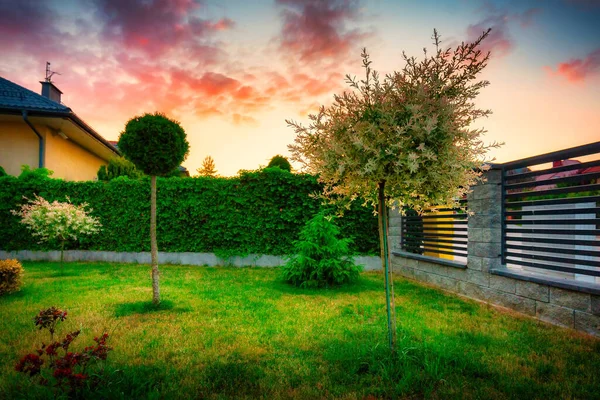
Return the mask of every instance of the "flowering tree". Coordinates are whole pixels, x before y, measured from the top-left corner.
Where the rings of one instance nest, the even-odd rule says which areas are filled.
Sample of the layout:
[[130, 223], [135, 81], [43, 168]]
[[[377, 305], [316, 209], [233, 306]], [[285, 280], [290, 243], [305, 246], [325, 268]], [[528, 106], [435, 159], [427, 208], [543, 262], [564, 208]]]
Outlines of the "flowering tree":
[[440, 37], [434, 29], [435, 53], [430, 56], [424, 49], [424, 58], [420, 61], [403, 53], [405, 65], [401, 70], [385, 76], [383, 80], [371, 68], [371, 62], [365, 49], [362, 54], [366, 78], [358, 81], [350, 76], [346, 77], [351, 90], [335, 96], [332, 106], [321, 108], [318, 114], [309, 116], [311, 122], [307, 127], [293, 121], [286, 121], [298, 133], [294, 144], [289, 146], [293, 159], [301, 163], [308, 172], [317, 174], [325, 187], [324, 194], [328, 198], [353, 200], [360, 196], [378, 207], [381, 256], [386, 278], [386, 297], [390, 348], [395, 350], [395, 313], [392, 272], [389, 268], [387, 234], [387, 207], [407, 207], [419, 212], [433, 206], [444, 204], [454, 205], [479, 178], [486, 151], [498, 144], [484, 145], [479, 137], [486, 131], [471, 127], [471, 122], [492, 112], [475, 107], [474, 99], [489, 82], [477, 78], [489, 60], [489, 53], [483, 55], [479, 47], [490, 31], [484, 32], [474, 43], [462, 43], [453, 50], [440, 48]]
[[87, 207], [87, 202], [80, 205], [71, 204], [67, 196], [67, 202], [61, 202], [55, 201], [51, 203], [41, 197], [35, 195], [35, 199], [23, 204], [19, 210], [11, 210], [11, 212], [21, 218], [21, 223], [25, 224], [32, 232], [33, 235], [40, 238], [40, 242], [58, 240], [61, 244], [61, 268], [64, 257], [64, 251], [65, 243], [69, 240], [77, 241], [83, 235], [90, 235], [96, 233], [100, 230], [101, 225], [98, 219], [89, 215], [85, 208]]

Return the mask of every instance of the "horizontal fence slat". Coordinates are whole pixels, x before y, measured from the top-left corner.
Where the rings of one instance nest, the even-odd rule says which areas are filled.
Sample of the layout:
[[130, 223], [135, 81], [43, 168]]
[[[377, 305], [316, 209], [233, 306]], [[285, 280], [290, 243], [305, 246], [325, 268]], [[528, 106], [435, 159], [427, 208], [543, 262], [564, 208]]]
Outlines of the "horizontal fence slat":
[[420, 225], [426, 226], [447, 225], [467, 225], [468, 221], [464, 220], [458, 220], [456, 221], [434, 221], [436, 222], [430, 221], [426, 221], [421, 224], [417, 224]]
[[575, 230], [571, 229], [555, 229], [533, 228], [506, 228], [505, 233], [519, 233], [538, 234], [565, 235], [585, 235], [596, 236], [600, 235], [600, 229], [587, 230], [589, 229], [579, 229]]
[[[465, 252], [467, 251], [467, 247], [451, 246], [441, 244], [433, 243], [427, 243], [427, 242], [423, 244], [423, 247], [434, 248], [448, 249], [453, 250], [457, 250]], [[404, 242], [407, 243], [410, 247], [411, 242]]]
[[547, 205], [564, 205], [568, 204], [591, 203], [596, 203], [600, 202], [600, 196], [583, 196], [579, 197], [572, 197], [553, 199], [527, 200], [506, 202], [505, 205], [506, 208], [516, 208], [528, 206], [534, 206], [532, 207]]
[[583, 265], [596, 267], [600, 267], [600, 261], [589, 260], [571, 259], [550, 256], [529, 254], [527, 253], [514, 253], [507, 250], [506, 255], [508, 257], [513, 257], [531, 259], [545, 261], [555, 262], [569, 264]]
[[557, 266], [530, 262], [524, 261], [519, 260], [507, 259], [507, 264], [513, 264], [522, 266], [531, 267], [548, 270], [571, 273], [594, 276], [600, 276], [600, 271], [587, 270], [570, 267]]
[[430, 233], [440, 231], [448, 231], [463, 232], [467, 232], [469, 228], [464, 228], [454, 227], [450, 226], [452, 227], [443, 227], [429, 228], [425, 228], [422, 230], [426, 233]]
[[600, 251], [591, 250], [575, 249], [576, 248], [570, 249], [551, 247], [528, 246], [522, 245], [507, 244], [507, 249], [510, 250], [512, 249], [529, 251], [547, 253], [571, 254], [574, 255], [583, 255], [587, 256], [600, 257]]
[[444, 234], [430, 235], [426, 235], [410, 234], [410, 236], [405, 236], [403, 233], [403, 238], [409, 237], [416, 238], [430, 238], [432, 239], [439, 238], [443, 239], [444, 238], [465, 239], [466, 240], [468, 239], [468, 235], [456, 234]]
[[511, 181], [532, 178], [538, 176], [555, 173], [574, 170], [578, 170], [590, 168], [597, 166], [600, 166], [600, 160], [593, 161], [577, 164], [556, 167], [540, 170], [510, 175], [506, 176], [506, 181]]
[[511, 190], [528, 187], [546, 186], [547, 185], [562, 183], [581, 183], [594, 180], [600, 177], [600, 172], [591, 172], [593, 173], [579, 174], [566, 177], [560, 177], [536, 181], [522, 182], [510, 184], [506, 184], [505, 187], [506, 190]]
[[412, 216], [402, 217], [402, 218], [410, 223], [412, 221], [418, 221], [428, 219], [464, 219], [468, 217], [469, 216], [465, 213], [463, 214], [446, 214], [434, 215]]
[[[596, 225], [600, 224], [600, 219], [596, 218], [590, 219], [579, 219], [573, 218], [571, 219], [542, 219], [538, 220], [528, 219], [507, 219], [503, 222], [510, 225]], [[579, 230], [575, 229], [571, 231], [575, 234]]]
[[571, 158], [585, 156], [600, 153], [600, 141], [580, 146], [535, 156], [513, 161], [501, 164], [501, 165], [504, 170], [510, 170], [542, 164], [559, 160], [565, 160]]
[[551, 189], [538, 191], [525, 192], [511, 193], [506, 193], [505, 196], [506, 199], [526, 198], [529, 197], [550, 195], [561, 194], [573, 193], [578, 192], [587, 192], [600, 191], [600, 184], [590, 184], [588, 185], [584, 185], [568, 187]]
[[404, 237], [404, 240], [409, 243], [420, 243], [425, 242], [432, 243], [451, 244], [455, 244], [467, 246], [468, 241], [448, 240], [433, 238], [422, 238]]
[[574, 245], [589, 246], [600, 246], [600, 240], [588, 240], [568, 239], [552, 238], [530, 237], [521, 237], [507, 236], [506, 239], [507, 241], [528, 242], [532, 242], [552, 244]]
[[595, 207], [593, 208], [577, 208], [555, 209], [533, 210], [510, 211], [506, 211], [504, 215], [511, 216], [527, 216], [550, 215], [554, 215], [587, 214], [596, 214], [600, 213], [600, 207]]
[[455, 228], [451, 226], [449, 227], [423, 228], [425, 227], [408, 227], [404, 226], [403, 231], [409, 234], [414, 233], [418, 233], [422, 231], [425, 232], [430, 233], [434, 233], [438, 231], [446, 231], [467, 232], [469, 228]]
[[467, 253], [455, 252], [451, 251], [439, 250], [428, 248], [423, 248], [424, 252], [436, 253], [440, 254], [458, 256], [463, 257], [467, 257]]

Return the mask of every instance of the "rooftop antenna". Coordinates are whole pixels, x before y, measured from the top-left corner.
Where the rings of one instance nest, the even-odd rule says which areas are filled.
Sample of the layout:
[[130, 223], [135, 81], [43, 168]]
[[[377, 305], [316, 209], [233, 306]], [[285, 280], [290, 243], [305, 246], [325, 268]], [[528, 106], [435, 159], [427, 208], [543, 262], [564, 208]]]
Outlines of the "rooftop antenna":
[[61, 74], [55, 71], [51, 71], [50, 68], [51, 63], [50, 62], [46, 62], [46, 72], [45, 81], [51, 83], [52, 81], [52, 76], [56, 74], [58, 75], [62, 75]]

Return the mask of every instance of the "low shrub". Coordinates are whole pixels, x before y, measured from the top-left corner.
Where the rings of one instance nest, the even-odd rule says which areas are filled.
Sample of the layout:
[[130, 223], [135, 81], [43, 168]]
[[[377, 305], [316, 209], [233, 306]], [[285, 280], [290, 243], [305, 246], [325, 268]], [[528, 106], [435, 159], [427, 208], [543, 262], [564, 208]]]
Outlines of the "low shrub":
[[283, 279], [287, 282], [299, 287], [324, 287], [341, 285], [355, 281], [363, 267], [355, 264], [349, 250], [350, 239], [338, 239], [339, 230], [332, 221], [332, 217], [328, 217], [323, 213], [319, 213], [310, 219], [300, 233], [300, 240], [294, 243], [295, 253], [282, 268]]
[[50, 335], [50, 344], [43, 343], [34, 353], [30, 353], [22, 357], [15, 366], [15, 370], [29, 376], [32, 382], [59, 390], [71, 397], [81, 397], [82, 391], [93, 389], [94, 383], [90, 378], [87, 368], [93, 362], [106, 359], [112, 348], [107, 345], [108, 333], [104, 333], [100, 336], [94, 338], [95, 344], [85, 347], [80, 353], [70, 350], [71, 343], [80, 335], [81, 329], [66, 334], [63, 339], [55, 341], [54, 336], [57, 324], [67, 319], [67, 312], [54, 307], [39, 311], [33, 319], [35, 326], [42, 330], [47, 330]]
[[15, 259], [10, 259], [6, 260], [0, 260], [0, 295], [1, 295], [17, 291], [19, 290], [22, 283], [23, 268], [19, 261]]

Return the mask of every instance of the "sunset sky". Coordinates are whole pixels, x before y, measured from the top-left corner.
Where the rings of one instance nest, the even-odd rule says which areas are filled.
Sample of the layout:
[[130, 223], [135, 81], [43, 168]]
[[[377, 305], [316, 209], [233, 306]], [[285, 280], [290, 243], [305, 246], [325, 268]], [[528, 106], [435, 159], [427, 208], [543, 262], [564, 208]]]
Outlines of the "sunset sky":
[[256, 169], [276, 154], [288, 155], [287, 147], [296, 136], [284, 119], [302, 120], [345, 88], [344, 74], [361, 75], [360, 51], [364, 46], [371, 55], [374, 69], [384, 73], [402, 69], [401, 51], [421, 57], [423, 47], [431, 48], [431, 32], [436, 28], [447, 46], [474, 39], [487, 28], [493, 28], [485, 46], [493, 55], [483, 77], [491, 82], [478, 99], [479, 107], [492, 109], [493, 114], [479, 124], [489, 130], [484, 140], [506, 142], [492, 154], [501, 162], [600, 140], [600, 0], [497, 1], [303, 0], [129, 0], [12, 0], [0, 0], [0, 76], [39, 93], [47, 60], [59, 74], [52, 79], [63, 92], [63, 102], [108, 140], [117, 140], [128, 118], [147, 112], [161, 111], [182, 122], [192, 149], [184, 164], [193, 175], [207, 154], [213, 157], [220, 175], [235, 175], [239, 169]]

